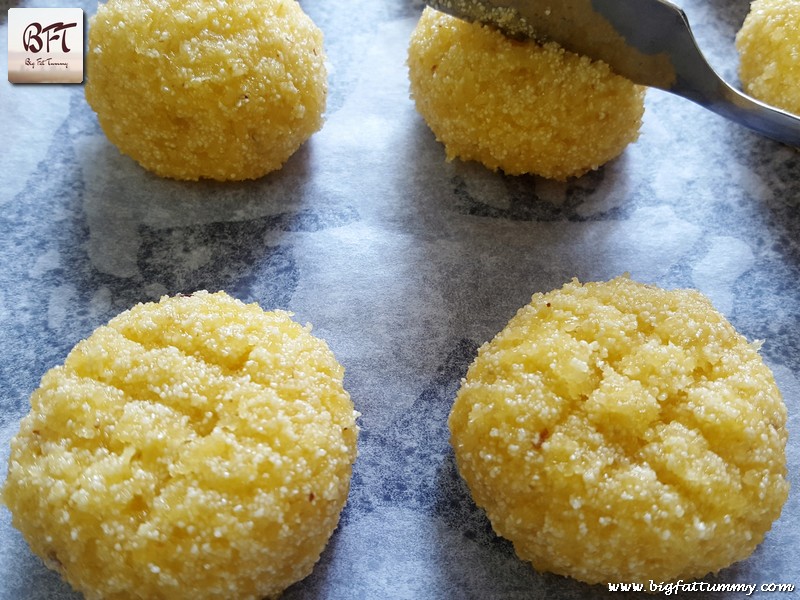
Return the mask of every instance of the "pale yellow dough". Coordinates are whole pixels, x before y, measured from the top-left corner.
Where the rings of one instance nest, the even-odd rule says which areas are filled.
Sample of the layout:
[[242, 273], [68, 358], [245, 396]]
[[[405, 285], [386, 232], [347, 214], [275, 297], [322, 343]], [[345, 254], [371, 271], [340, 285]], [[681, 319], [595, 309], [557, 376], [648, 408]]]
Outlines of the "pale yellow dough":
[[165, 177], [192, 180], [203, 178], [219, 180], [255, 179], [279, 168], [322, 125], [327, 93], [327, 75], [322, 33], [295, 0], [239, 0], [235, 2], [188, 0], [108, 0], [89, 21], [86, 96], [109, 140], [145, 168]]
[[607, 65], [566, 51], [554, 43], [542, 44], [512, 40], [495, 29], [461, 20], [426, 7], [411, 37], [408, 53], [408, 63], [411, 93], [417, 109], [445, 149], [447, 159], [475, 160], [494, 170], [499, 169], [510, 175], [530, 173], [561, 180], [582, 175], [616, 157], [638, 137], [644, 109], [644, 88], [612, 73]]
[[736, 44], [740, 59], [740, 78], [745, 90], [756, 98], [790, 112], [800, 115], [800, 2], [796, 0], [755, 0], [736, 38]]
[[496, 532], [512, 541], [518, 556], [539, 568], [590, 583], [667, 581], [703, 577], [749, 556], [778, 517], [790, 489], [786, 479], [786, 409], [771, 372], [758, 354], [758, 344], [748, 343], [700, 292], [686, 290], [665, 291], [621, 277], [607, 282], [580, 284], [577, 280], [547, 294], [536, 294], [494, 339], [482, 346], [458, 393], [449, 420], [451, 440], [459, 470], [478, 505], [484, 508]]
[[282, 312], [265, 312], [255, 304], [246, 305], [223, 293], [200, 293], [139, 305], [119, 315], [72, 349], [63, 365], [50, 369], [31, 398], [31, 409], [11, 443], [8, 476], [1, 494], [17, 526], [35, 553], [89, 600], [230, 598], [255, 600], [275, 595], [310, 573], [335, 528], [347, 497], [357, 441], [356, 412], [342, 384], [343, 370], [325, 343]]

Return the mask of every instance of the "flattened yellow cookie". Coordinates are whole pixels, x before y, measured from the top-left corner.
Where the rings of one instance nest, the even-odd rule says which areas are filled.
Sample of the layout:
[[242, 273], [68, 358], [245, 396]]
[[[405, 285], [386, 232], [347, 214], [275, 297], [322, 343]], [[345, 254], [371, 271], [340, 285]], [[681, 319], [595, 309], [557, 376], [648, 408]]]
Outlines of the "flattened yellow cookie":
[[265, 312], [255, 304], [246, 305], [223, 293], [198, 293], [139, 305], [109, 321], [71, 351], [63, 365], [50, 369], [31, 398], [31, 409], [13, 440], [3, 499], [32, 550], [89, 599], [155, 598], [186, 599], [220, 598], [255, 599], [272, 596], [310, 573], [337, 524], [348, 492], [358, 433], [352, 401], [342, 385], [343, 370], [325, 343], [281, 312]]
[[786, 409], [771, 372], [758, 354], [758, 345], [747, 342], [700, 292], [688, 290], [666, 291], [621, 277], [607, 282], [580, 284], [577, 280], [547, 294], [536, 294], [495, 338], [481, 348], [458, 393], [448, 422], [458, 468], [478, 505], [485, 509], [496, 532], [512, 541], [518, 555], [538, 568], [592, 583], [616, 581], [660, 582], [701, 577], [747, 557], [763, 539], [787, 499], [786, 462]]

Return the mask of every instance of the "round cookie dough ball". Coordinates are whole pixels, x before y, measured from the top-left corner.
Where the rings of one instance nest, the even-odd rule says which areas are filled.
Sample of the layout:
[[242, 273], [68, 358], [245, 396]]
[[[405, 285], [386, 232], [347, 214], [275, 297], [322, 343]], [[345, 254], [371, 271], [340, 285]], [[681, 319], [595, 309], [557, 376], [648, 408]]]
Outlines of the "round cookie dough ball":
[[736, 38], [736, 44], [740, 59], [740, 78], [745, 90], [754, 97], [790, 112], [800, 115], [800, 4], [795, 0], [755, 0]]
[[255, 304], [246, 305], [223, 293], [201, 292], [139, 305], [119, 315], [72, 349], [63, 365], [50, 369], [31, 398], [31, 408], [12, 443], [3, 498], [20, 530], [36, 554], [88, 599], [257, 599], [273, 596], [310, 573], [338, 522], [348, 492], [357, 439], [356, 412], [342, 384], [343, 370], [325, 343], [281, 312], [264, 312]]
[[662, 582], [701, 577], [747, 557], [762, 540], [787, 499], [785, 407], [772, 374], [758, 354], [758, 344], [747, 343], [701, 293], [689, 290], [666, 291], [621, 278], [583, 285], [575, 281], [554, 292], [535, 295], [493, 340], [482, 347], [463, 381], [448, 420], [459, 471], [498, 534], [512, 541], [518, 556], [537, 568], [591, 583], [614, 581]]
[[530, 173], [561, 180], [584, 174], [619, 155], [627, 145], [637, 139], [644, 108], [645, 89], [613, 73], [606, 64], [566, 51], [554, 42], [540, 45], [532, 41], [522, 42], [508, 38], [496, 29], [458, 19], [426, 7], [412, 35], [408, 53], [408, 63], [411, 93], [417, 108], [439, 141], [443, 142], [448, 160], [456, 158], [479, 161], [490, 169], [500, 169], [511, 175]]
[[255, 179], [279, 168], [322, 124], [327, 92], [327, 76], [322, 34], [295, 0], [242, 0], [234, 2], [207, 2], [199, 0], [107, 0], [90, 20], [85, 95], [110, 141], [145, 168], [165, 177], [189, 180], [204, 178], [219, 180]]

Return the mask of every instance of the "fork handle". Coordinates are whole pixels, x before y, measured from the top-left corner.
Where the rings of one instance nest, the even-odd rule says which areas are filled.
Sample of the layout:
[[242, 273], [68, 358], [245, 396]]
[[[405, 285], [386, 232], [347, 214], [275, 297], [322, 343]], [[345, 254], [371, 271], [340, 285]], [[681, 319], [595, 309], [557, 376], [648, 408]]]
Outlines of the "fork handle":
[[800, 148], [800, 118], [792, 114], [766, 104], [736, 89], [719, 76], [707, 62], [698, 49], [698, 59], [691, 65], [676, 69], [677, 81], [667, 90], [690, 100], [713, 112], [769, 138], [796, 148]]
[[[624, 38], [626, 43], [644, 55], [652, 56], [661, 53], [665, 54], [672, 72], [668, 77], [662, 77], [652, 70], [648, 76], [652, 79], [642, 82], [686, 98], [722, 116], [772, 139], [794, 147], [800, 147], [800, 118], [755, 99], [734, 88], [715, 72], [699, 48], [684, 11], [673, 3], [663, 0], [648, 5], [649, 10], [643, 13], [637, 2], [628, 2], [617, 0], [592, 0], [592, 8], [603, 16]], [[630, 71], [629, 76], [641, 78], [642, 68]], [[646, 27], [640, 27], [642, 18], [652, 20]]]

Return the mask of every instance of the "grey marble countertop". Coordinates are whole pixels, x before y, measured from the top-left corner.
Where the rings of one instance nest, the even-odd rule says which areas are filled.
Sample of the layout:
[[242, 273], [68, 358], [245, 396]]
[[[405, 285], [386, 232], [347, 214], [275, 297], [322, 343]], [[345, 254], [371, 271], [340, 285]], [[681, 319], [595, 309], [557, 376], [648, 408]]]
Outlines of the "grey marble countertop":
[[[533, 293], [558, 288], [571, 279], [604, 280], [628, 271], [634, 279], [665, 286], [701, 289], [748, 339], [764, 339], [762, 355], [774, 372], [789, 410], [789, 466], [792, 491], [781, 517], [753, 556], [707, 580], [717, 582], [799, 584], [798, 477], [800, 446], [800, 153], [765, 139], [677, 97], [649, 90], [640, 140], [598, 171], [565, 183], [493, 173], [477, 165], [444, 161], [444, 153], [410, 102], [405, 62], [408, 38], [422, 7], [417, 0], [352, 0], [347, 3], [302, 0], [303, 8], [325, 32], [330, 68], [327, 124], [278, 172], [248, 183], [184, 183], [159, 179], [120, 154], [104, 137], [79, 85], [0, 85], [3, 140], [0, 150], [0, 428], [0, 477], [5, 478], [8, 444], [44, 371], [62, 361], [74, 344], [130, 305], [179, 292], [222, 289], [243, 300], [289, 310], [326, 340], [346, 370], [345, 383], [360, 413], [362, 430], [350, 497], [339, 526], [312, 575], [286, 592], [286, 598], [612, 598], [609, 591], [536, 571], [516, 558], [509, 543], [496, 537], [456, 473], [445, 420], [460, 380], [480, 344], [494, 336]], [[0, 508], [0, 600], [64, 599], [77, 597], [29, 551]], [[709, 59], [720, 73], [736, 82], [734, 36], [749, 8], [746, 0], [687, 0], [682, 4]], [[97, 3], [87, 0], [68, 3], [93, 14]], [[0, 47], [8, 41], [5, 12], [0, 17]], [[742, 594], [694, 593], [692, 597], [734, 598]]]

